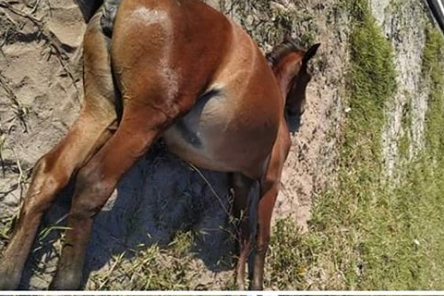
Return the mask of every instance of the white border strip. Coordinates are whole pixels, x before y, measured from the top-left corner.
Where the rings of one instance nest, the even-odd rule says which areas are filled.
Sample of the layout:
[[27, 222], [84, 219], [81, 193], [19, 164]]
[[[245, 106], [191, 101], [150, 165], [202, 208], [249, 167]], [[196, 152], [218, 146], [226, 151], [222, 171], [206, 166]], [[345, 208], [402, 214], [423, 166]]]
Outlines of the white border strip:
[[407, 296], [420, 295], [433, 296], [444, 295], [444, 291], [286, 291], [278, 292], [264, 291], [260, 292], [252, 291], [214, 291], [210, 292], [206, 291], [184, 291], [180, 292], [176, 291], [143, 291], [145, 292], [137, 291], [132, 292], [130, 291], [52, 291], [17, 291], [1, 292], [0, 290], [0, 295], [14, 295], [53, 296], [70, 295], [68, 296], [86, 295], [103, 296], [107, 295], [112, 296], [118, 296], [129, 295], [133, 296], [152, 295], [159, 295], [197, 296], [216, 295], [220, 296], [225, 295], [232, 295], [255, 296], [259, 295], [264, 296], [297, 296], [301, 295], [308, 296], [312, 295], [315, 296], [325, 295], [334, 296], [346, 296], [350, 295], [365, 296], [388, 296], [395, 295]]

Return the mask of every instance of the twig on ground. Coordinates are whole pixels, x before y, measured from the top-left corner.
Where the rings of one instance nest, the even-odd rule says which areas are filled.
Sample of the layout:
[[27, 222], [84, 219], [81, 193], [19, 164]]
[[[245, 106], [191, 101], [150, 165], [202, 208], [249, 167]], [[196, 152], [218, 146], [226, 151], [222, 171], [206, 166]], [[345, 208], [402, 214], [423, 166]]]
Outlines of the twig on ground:
[[34, 14], [36, 11], [40, 3], [40, 0], [37, 0], [34, 5], [34, 6], [31, 11], [30, 14]]
[[23, 194], [26, 181], [26, 177], [22, 169], [21, 165], [20, 160], [17, 155], [14, 149], [11, 149], [16, 160], [16, 164], [19, 172], [18, 181], [19, 186], [20, 184], [20, 200], [23, 200]]

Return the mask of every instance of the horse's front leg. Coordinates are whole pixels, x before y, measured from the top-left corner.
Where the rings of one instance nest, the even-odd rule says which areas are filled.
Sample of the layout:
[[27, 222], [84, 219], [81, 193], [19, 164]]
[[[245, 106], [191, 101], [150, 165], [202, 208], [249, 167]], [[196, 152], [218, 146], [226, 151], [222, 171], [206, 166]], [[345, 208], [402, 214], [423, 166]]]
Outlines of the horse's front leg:
[[261, 195], [258, 208], [257, 217], [257, 229], [255, 251], [253, 263], [253, 277], [249, 289], [252, 290], [263, 290], [263, 279], [265, 260], [266, 254], [268, 250], [270, 237], [272, 212], [278, 195], [283, 167], [291, 146], [291, 142], [286, 124], [281, 121], [278, 137], [272, 151], [269, 165], [265, 174], [261, 181]]

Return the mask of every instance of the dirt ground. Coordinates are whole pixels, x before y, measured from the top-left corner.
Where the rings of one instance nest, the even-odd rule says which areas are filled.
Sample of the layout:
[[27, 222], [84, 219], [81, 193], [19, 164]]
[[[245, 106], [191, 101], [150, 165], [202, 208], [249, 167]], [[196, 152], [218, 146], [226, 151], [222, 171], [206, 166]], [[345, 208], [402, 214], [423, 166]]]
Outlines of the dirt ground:
[[[24, 195], [34, 163], [61, 139], [77, 117], [82, 100], [81, 50], [82, 36], [86, 26], [79, 9], [72, 0], [28, 1], [6, 1], [0, 7], [0, 153], [2, 170], [0, 180], [0, 219], [4, 230], [0, 242], [0, 252], [7, 242], [6, 230]], [[110, 201], [96, 220], [88, 252], [87, 271], [93, 274], [109, 272], [112, 257], [130, 248], [155, 243], [168, 244], [177, 232], [191, 230], [199, 234], [196, 259], [196, 268], [202, 269], [202, 277], [210, 279], [209, 289], [217, 289], [224, 278], [232, 274], [230, 267], [220, 268], [218, 259], [234, 247], [230, 235], [227, 214], [230, 209], [227, 197], [226, 174], [195, 170], [169, 153], [160, 141], [125, 175]], [[334, 168], [337, 134], [339, 130], [341, 115], [346, 107], [341, 105], [341, 86], [344, 82], [345, 62], [347, 58], [347, 15], [336, 7], [335, 1], [265, 1], [221, 0], [210, 3], [242, 24], [266, 52], [283, 40], [284, 35], [303, 36], [306, 41], [322, 43], [319, 55], [312, 63], [313, 79], [308, 90], [308, 104], [299, 128], [294, 129], [291, 152], [286, 164], [282, 180], [282, 188], [275, 210], [275, 218], [292, 217], [304, 232], [310, 216], [310, 209], [316, 194], [330, 182]], [[51, 235], [42, 242], [37, 242], [22, 285], [23, 288], [42, 289], [46, 287], [53, 273], [60, 241], [51, 246], [47, 243], [58, 236]], [[69, 187], [45, 219], [43, 226], [62, 225], [69, 203], [69, 194], [73, 189]]]

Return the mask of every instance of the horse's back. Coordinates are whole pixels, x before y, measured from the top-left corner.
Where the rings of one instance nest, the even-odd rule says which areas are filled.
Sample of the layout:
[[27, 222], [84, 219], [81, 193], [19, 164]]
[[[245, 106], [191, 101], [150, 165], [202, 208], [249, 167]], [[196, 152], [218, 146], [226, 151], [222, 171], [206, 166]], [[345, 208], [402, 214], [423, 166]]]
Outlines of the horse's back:
[[[222, 61], [231, 38], [230, 22], [221, 14], [205, 4], [192, 0], [130, 0], [121, 2], [114, 26], [112, 45], [112, 53], [113, 65], [118, 74], [128, 69], [134, 70], [126, 78], [129, 90], [132, 81], [140, 76], [148, 82], [162, 84], [158, 79], [164, 78], [169, 81], [167, 87], [173, 95], [179, 94], [179, 90], [187, 90], [186, 94], [191, 97], [197, 97], [210, 82], [212, 76]], [[153, 77], [157, 70], [163, 71], [163, 77]]]

